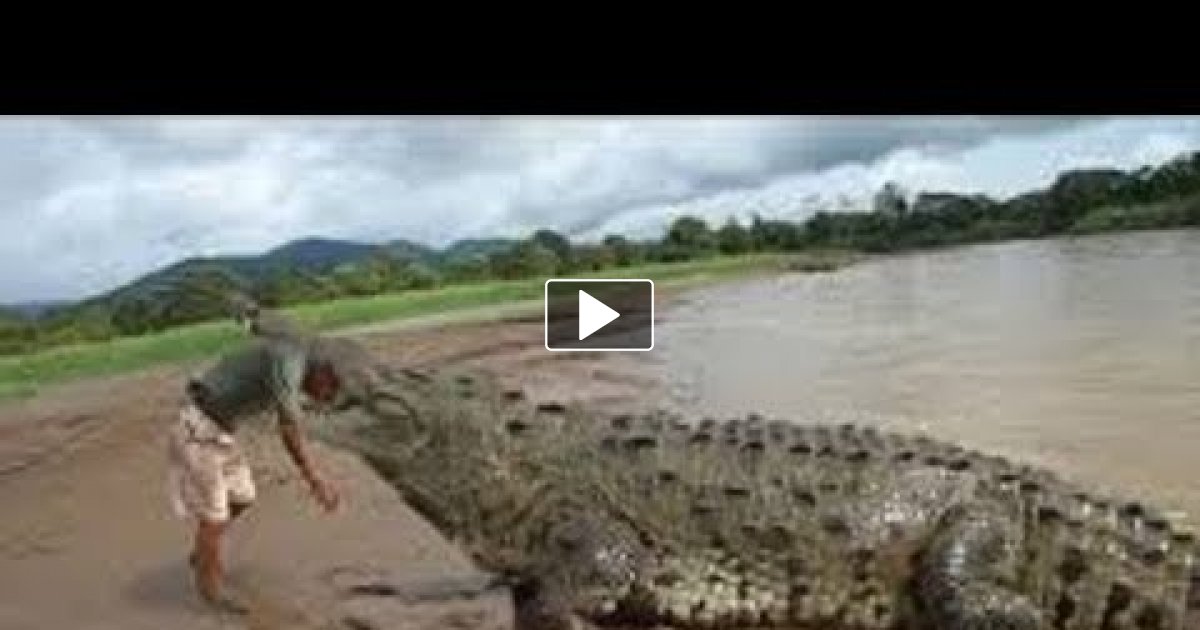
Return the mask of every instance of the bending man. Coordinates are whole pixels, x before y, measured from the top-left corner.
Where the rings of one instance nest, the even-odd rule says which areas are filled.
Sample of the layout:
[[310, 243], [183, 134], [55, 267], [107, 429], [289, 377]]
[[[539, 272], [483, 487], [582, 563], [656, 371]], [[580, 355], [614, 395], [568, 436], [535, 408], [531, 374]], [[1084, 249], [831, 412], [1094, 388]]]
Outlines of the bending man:
[[318, 503], [329, 513], [338, 507], [339, 495], [310, 458], [301, 426], [305, 406], [324, 411], [363, 401], [354, 391], [367, 385], [359, 365], [350, 365], [335, 341], [301, 335], [261, 335], [243, 348], [225, 356], [204, 373], [188, 381], [183, 401], [169, 438], [170, 480], [175, 509], [182, 518], [193, 518], [196, 524], [192, 562], [198, 589], [208, 602], [241, 608], [221, 595], [221, 542], [230, 524], [255, 501], [256, 491], [250, 469], [236, 435], [246, 422], [265, 413], [275, 418], [281, 440]]

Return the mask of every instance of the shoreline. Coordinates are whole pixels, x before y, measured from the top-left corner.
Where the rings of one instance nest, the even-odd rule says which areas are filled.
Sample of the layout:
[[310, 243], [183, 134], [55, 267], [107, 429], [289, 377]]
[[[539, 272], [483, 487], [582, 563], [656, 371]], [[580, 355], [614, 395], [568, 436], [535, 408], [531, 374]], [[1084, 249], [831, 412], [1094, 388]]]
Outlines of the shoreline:
[[[147, 335], [50, 348], [29, 354], [0, 357], [0, 413], [12, 403], [42, 397], [63, 386], [91, 379], [106, 379], [164, 367], [202, 361], [239, 342], [245, 334], [227, 321], [194, 324]], [[381, 332], [505, 320], [541, 310], [541, 282], [534, 283], [536, 297], [501, 297], [490, 303], [486, 294], [482, 304], [467, 303], [425, 311], [419, 303], [462, 292], [490, 292], [488, 285], [473, 288], [449, 287], [446, 293], [397, 293], [370, 298], [319, 303], [284, 309], [304, 325], [324, 334], [358, 336]], [[672, 293], [702, 286], [773, 274], [804, 273], [787, 267], [793, 261], [815, 261], [840, 269], [861, 262], [861, 257], [824, 252], [813, 255], [767, 255], [750, 258], [709, 261], [701, 265], [661, 266], [648, 273], [615, 270], [605, 277], [651, 277], [657, 274], [656, 293]], [[379, 301], [396, 304], [386, 317], [369, 310]]]
[[[128, 374], [163, 366], [199, 361], [234, 342], [241, 332], [225, 322], [204, 322], [167, 329], [158, 333], [48, 348], [27, 354], [0, 356], [0, 412], [13, 403], [43, 395], [45, 389], [87, 380]], [[1045, 240], [1072, 240], [1116, 237], [1129, 232], [1172, 232], [1197, 228], [1178, 227], [1043, 236], [962, 243], [878, 253], [834, 249], [795, 252], [737, 255], [699, 261], [700, 269], [656, 283], [656, 292], [677, 291], [774, 274], [811, 273], [834, 273], [860, 265], [894, 258], [942, 254], [957, 250]], [[36, 372], [38, 368], [19, 365], [49, 361], [58, 356], [76, 352], [103, 351], [124, 344], [134, 344], [156, 338], [205, 329], [224, 338], [216, 342], [204, 340], [215, 348], [184, 357], [138, 361], [136, 365], [108, 371], [87, 368], [80, 373], [45, 379], [45, 386], [31, 384], [19, 376], [21, 372]], [[536, 298], [502, 299], [498, 301], [409, 314], [401, 313], [367, 321], [315, 326], [323, 334], [337, 336], [358, 336], [393, 331], [492, 321], [499, 322], [541, 312], [541, 295]], [[322, 318], [342, 304], [429, 294], [420, 290], [358, 298], [347, 298], [288, 307], [284, 309], [307, 325]], [[644, 277], [652, 274], [633, 273], [626, 268], [613, 268], [611, 273], [586, 272], [582, 277]], [[656, 263], [649, 267], [667, 273], [696, 263]], [[449, 285], [432, 291], [469, 289], [474, 285]], [[723, 258], [727, 264], [704, 267]], [[526, 281], [505, 281], [499, 284], [519, 284]]]

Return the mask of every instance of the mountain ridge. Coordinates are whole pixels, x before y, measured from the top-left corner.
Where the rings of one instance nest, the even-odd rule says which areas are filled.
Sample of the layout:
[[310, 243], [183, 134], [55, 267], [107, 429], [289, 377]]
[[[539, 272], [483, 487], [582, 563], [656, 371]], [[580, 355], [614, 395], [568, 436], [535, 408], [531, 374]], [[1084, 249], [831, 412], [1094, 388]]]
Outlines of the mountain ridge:
[[182, 278], [192, 273], [218, 269], [231, 272], [251, 284], [265, 280], [273, 274], [285, 270], [316, 274], [326, 273], [342, 265], [361, 262], [381, 252], [399, 260], [438, 266], [462, 258], [499, 252], [516, 245], [517, 239], [462, 239], [440, 249], [404, 239], [395, 239], [377, 243], [312, 235], [294, 239], [257, 254], [237, 254], [187, 257], [139, 276], [114, 288], [75, 299], [45, 300], [0, 304], [0, 310], [35, 319], [56, 311], [103, 301], [133, 296], [153, 290], [157, 287], [170, 287]]

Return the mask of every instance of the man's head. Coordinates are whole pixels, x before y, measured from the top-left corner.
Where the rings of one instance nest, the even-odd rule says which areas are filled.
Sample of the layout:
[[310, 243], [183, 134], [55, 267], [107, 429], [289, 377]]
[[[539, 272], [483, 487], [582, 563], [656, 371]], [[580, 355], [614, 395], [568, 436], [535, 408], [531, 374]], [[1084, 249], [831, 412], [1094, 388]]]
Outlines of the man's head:
[[302, 383], [302, 389], [306, 395], [321, 407], [326, 409], [334, 407], [342, 392], [342, 382], [332, 361], [318, 357], [311, 359], [308, 363]]
[[370, 396], [378, 377], [373, 359], [363, 347], [353, 341], [342, 338], [316, 337], [309, 340], [306, 372], [301, 388], [311, 400], [325, 410], [340, 411], [364, 404]]

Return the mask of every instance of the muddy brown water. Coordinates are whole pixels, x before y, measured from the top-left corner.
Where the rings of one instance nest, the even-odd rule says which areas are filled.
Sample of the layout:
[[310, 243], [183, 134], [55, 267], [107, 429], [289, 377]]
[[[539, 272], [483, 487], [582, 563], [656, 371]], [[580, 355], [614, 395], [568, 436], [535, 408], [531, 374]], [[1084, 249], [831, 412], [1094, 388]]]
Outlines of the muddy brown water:
[[729, 414], [755, 410], [799, 421], [854, 421], [925, 432], [1045, 465], [1118, 494], [1146, 495], [1182, 513], [1193, 526], [1200, 525], [1200, 231], [1170, 231], [994, 244], [881, 259], [830, 274], [796, 274], [694, 291], [658, 326], [653, 361], [664, 370], [676, 403], [699, 414]]

